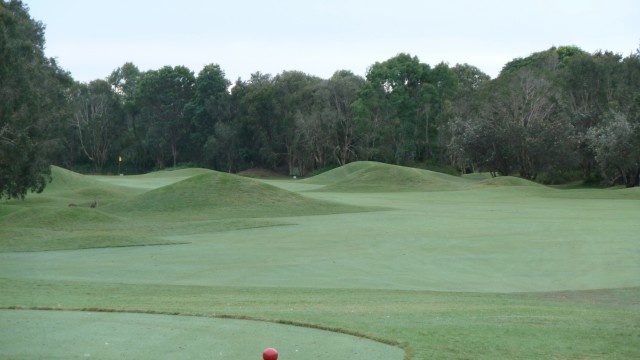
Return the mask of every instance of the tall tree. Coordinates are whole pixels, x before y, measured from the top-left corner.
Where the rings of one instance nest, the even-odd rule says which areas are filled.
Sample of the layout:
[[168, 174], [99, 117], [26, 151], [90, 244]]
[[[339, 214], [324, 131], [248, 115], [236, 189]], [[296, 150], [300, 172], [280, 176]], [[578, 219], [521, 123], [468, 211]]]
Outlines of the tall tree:
[[301, 113], [306, 112], [311, 103], [313, 87], [320, 81], [320, 79], [298, 71], [286, 71], [274, 77], [275, 102], [277, 114], [272, 123], [275, 143], [276, 148], [280, 154], [284, 155], [282, 159], [286, 165], [290, 175], [293, 175], [293, 169], [303, 161], [300, 144], [297, 140], [300, 139], [296, 125], [296, 117]]
[[299, 145], [300, 156], [301, 158], [300, 175], [304, 175], [306, 171], [324, 167], [330, 163], [333, 163], [332, 155], [338, 147], [336, 136], [337, 123], [341, 120], [335, 106], [332, 89], [327, 80], [323, 80], [313, 87], [310, 106], [296, 115], [296, 141]]
[[560, 80], [563, 87], [563, 93], [567, 110], [571, 116], [580, 164], [584, 173], [584, 178], [589, 180], [592, 176], [592, 171], [596, 163], [593, 147], [589, 146], [588, 132], [593, 128], [600, 125], [609, 109], [609, 105], [615, 100], [615, 89], [619, 80], [621, 56], [610, 53], [604, 53], [600, 52], [592, 55], [581, 51], [565, 61], [565, 65], [562, 70]]
[[24, 198], [28, 191], [42, 191], [50, 178], [50, 150], [55, 147], [68, 109], [65, 93], [72, 81], [68, 73], [59, 68], [55, 61], [44, 56], [44, 25], [29, 16], [28, 7], [18, 0], [8, 1], [0, 0], [0, 198]]
[[183, 66], [165, 66], [159, 70], [146, 72], [140, 79], [137, 85], [135, 98], [139, 113], [139, 122], [144, 130], [146, 145], [150, 148], [155, 148], [156, 154], [156, 165], [160, 168], [164, 167], [164, 151], [169, 149], [174, 168], [176, 166], [179, 151], [184, 144], [183, 142], [189, 128], [189, 119], [187, 115], [187, 107], [193, 96], [195, 80], [194, 74], [187, 68]]
[[257, 72], [252, 74], [249, 80], [245, 81], [238, 80], [233, 88], [231, 96], [233, 122], [239, 122], [237, 126], [239, 139], [238, 144], [239, 157], [246, 167], [262, 166], [273, 169], [278, 168], [278, 151], [276, 147], [276, 136], [274, 123], [277, 115], [276, 111], [275, 94], [273, 78], [270, 74]]
[[217, 64], [208, 64], [198, 74], [196, 78], [193, 98], [190, 104], [191, 130], [189, 137], [189, 142], [191, 145], [191, 158], [196, 159], [201, 163], [204, 157], [211, 157], [203, 152], [203, 146], [215, 132], [217, 123], [229, 121], [231, 112], [230, 105], [230, 94], [228, 89], [231, 84], [225, 77], [224, 71]]
[[640, 185], [640, 124], [636, 121], [630, 121], [626, 114], [617, 112], [613, 112], [607, 116], [601, 125], [590, 129], [587, 135], [590, 145], [595, 153], [597, 162], [610, 185], [621, 183], [629, 187]]
[[375, 129], [383, 131], [384, 142], [390, 144], [391, 154], [387, 154], [383, 160], [390, 161], [400, 164], [416, 159], [422, 148], [426, 146], [426, 137], [418, 134], [426, 134], [427, 130], [420, 131], [421, 127], [428, 129], [427, 118], [429, 108], [424, 106], [427, 102], [432, 89], [428, 81], [430, 66], [421, 63], [417, 57], [402, 53], [382, 63], [377, 62], [369, 68], [366, 77], [367, 81], [360, 94], [360, 100], [357, 106], [359, 115], [366, 117], [361, 120], [372, 125], [381, 120], [383, 127]]
[[114, 145], [124, 136], [127, 131], [122, 105], [108, 82], [104, 80], [95, 80], [88, 84], [78, 84], [75, 90], [73, 98], [73, 106], [74, 110], [72, 124], [77, 133], [81, 149], [88, 159], [93, 162], [96, 173], [102, 173], [104, 165], [107, 160], [111, 154]]
[[428, 88], [430, 95], [430, 103], [427, 107], [428, 111], [425, 111], [425, 138], [424, 155], [421, 159], [427, 159], [437, 155], [436, 161], [445, 162], [446, 136], [446, 132], [449, 123], [453, 117], [453, 103], [457, 95], [459, 86], [459, 80], [454, 70], [449, 67], [446, 63], [440, 63], [433, 68], [429, 74], [429, 79], [430, 85]]
[[558, 107], [558, 92], [550, 80], [546, 79], [543, 75], [526, 69], [506, 75], [500, 90], [493, 96], [491, 116], [503, 119], [504, 131], [508, 132], [508, 140], [512, 145], [520, 176], [529, 179], [535, 179], [540, 172], [548, 169], [563, 161], [571, 153], [571, 147], [567, 146], [571, 128], [569, 123]]
[[517, 59], [506, 65], [499, 77], [491, 82], [484, 90], [481, 96], [482, 104], [477, 115], [471, 117], [472, 124], [467, 126], [459, 118], [454, 124], [454, 141], [451, 145], [458, 151], [462, 149], [465, 155], [494, 172], [507, 176], [516, 169], [523, 178], [534, 179], [542, 172], [550, 172], [565, 168], [573, 161], [571, 125], [562, 106], [561, 90], [556, 81], [558, 70], [563, 65], [557, 49], [553, 48], [544, 52], [534, 54], [524, 59]]
[[613, 89], [613, 100], [609, 102], [608, 110], [599, 124], [589, 129], [587, 133], [587, 142], [595, 154], [595, 158], [605, 179], [611, 184], [621, 183], [629, 187], [640, 186], [640, 49], [618, 62], [611, 62], [611, 67], [615, 72], [611, 77], [617, 80]]
[[107, 80], [114, 90], [120, 97], [126, 111], [133, 114], [134, 98], [135, 92], [138, 81], [142, 74], [136, 65], [130, 62], [127, 62], [120, 67], [114, 70], [109, 76]]
[[360, 90], [364, 84], [364, 79], [348, 71], [338, 71], [328, 80], [327, 85], [330, 95], [331, 106], [335, 111], [333, 131], [333, 139], [332, 143], [334, 150], [334, 155], [338, 165], [343, 165], [355, 158], [355, 144], [357, 140], [357, 125], [353, 106], [357, 99]]
[[[479, 114], [483, 103], [482, 98], [484, 87], [488, 86], [490, 80], [489, 76], [476, 67], [468, 64], [457, 64], [452, 70], [457, 78], [458, 86], [458, 90], [452, 106], [452, 119], [445, 125], [446, 139], [446, 152], [448, 159], [450, 165], [459, 169], [464, 173], [469, 169], [473, 171], [477, 162], [471, 161], [471, 157], [464, 150], [465, 147], [460, 143], [463, 139], [460, 136], [467, 130], [464, 130], [468, 122]], [[479, 154], [475, 150], [473, 154]]]

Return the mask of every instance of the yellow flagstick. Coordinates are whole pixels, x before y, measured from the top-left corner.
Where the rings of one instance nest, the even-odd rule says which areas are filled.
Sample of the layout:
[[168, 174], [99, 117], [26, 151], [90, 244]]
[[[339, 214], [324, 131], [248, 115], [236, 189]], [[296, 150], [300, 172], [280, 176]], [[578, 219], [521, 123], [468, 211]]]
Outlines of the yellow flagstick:
[[121, 170], [121, 164], [122, 160], [123, 160], [121, 155], [119, 155], [118, 158], [118, 171], [119, 175], [122, 175]]

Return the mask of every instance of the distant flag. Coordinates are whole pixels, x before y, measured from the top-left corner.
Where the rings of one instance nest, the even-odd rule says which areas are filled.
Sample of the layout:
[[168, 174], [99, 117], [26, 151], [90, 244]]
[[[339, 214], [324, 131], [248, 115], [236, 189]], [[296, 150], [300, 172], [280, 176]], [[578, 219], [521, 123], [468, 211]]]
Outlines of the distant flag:
[[118, 157], [118, 161], [121, 162], [123, 161], [121, 160], [123, 160], [121, 155]]

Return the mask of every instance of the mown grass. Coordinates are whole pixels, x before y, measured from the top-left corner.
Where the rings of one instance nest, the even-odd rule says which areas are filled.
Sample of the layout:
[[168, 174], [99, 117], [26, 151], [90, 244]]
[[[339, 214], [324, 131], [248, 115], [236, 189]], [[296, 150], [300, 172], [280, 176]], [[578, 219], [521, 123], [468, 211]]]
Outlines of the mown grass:
[[131, 213], [140, 216], [146, 216], [152, 214], [173, 214], [172, 216], [195, 218], [220, 218], [237, 217], [241, 218], [264, 217], [273, 217], [328, 214], [347, 212], [369, 211], [375, 209], [370, 209], [310, 199], [296, 193], [288, 191], [251, 179], [219, 172], [212, 172], [194, 176], [184, 180], [146, 192], [140, 195], [109, 205], [105, 210], [114, 214], [126, 214]]
[[[0, 251], [8, 252], [40, 251], [175, 244], [161, 237], [175, 231], [181, 234], [221, 232], [242, 229], [288, 224], [285, 220], [258, 219], [290, 216], [327, 214], [345, 212], [374, 211], [379, 209], [353, 206], [306, 198], [298, 194], [249, 179], [203, 169], [184, 169], [127, 177], [84, 176], [58, 167], [52, 167], [52, 182], [43, 194], [32, 194], [24, 201], [17, 200], [5, 201], [0, 208]], [[94, 202], [98, 202], [96, 209], [89, 206]]]
[[[0, 308], [46, 308], [175, 314], [252, 319], [329, 329], [401, 346], [407, 359], [463, 359], [530, 358], [535, 359], [640, 358], [640, 247], [638, 240], [638, 189], [558, 190], [514, 178], [471, 180], [375, 163], [356, 163], [305, 181], [256, 181], [200, 169], [158, 173], [135, 177], [84, 177], [55, 168], [67, 178], [41, 194], [0, 204]], [[87, 206], [100, 193], [99, 206], [93, 210]], [[80, 206], [68, 208], [69, 201]]]
[[339, 192], [386, 192], [409, 191], [435, 191], [458, 190], [466, 188], [470, 185], [469, 181], [462, 178], [426, 170], [379, 163], [375, 162], [363, 161], [348, 164], [342, 167], [324, 173], [304, 181], [310, 183], [327, 185], [314, 191]]
[[0, 299], [12, 299], [14, 304], [24, 307], [50, 306], [56, 308], [97, 310], [101, 308], [125, 311], [226, 317], [308, 325], [385, 341], [399, 346], [405, 350], [407, 359], [494, 359], [498, 358], [565, 359], [599, 358], [608, 359], [632, 359], [640, 356], [638, 316], [640, 309], [640, 288], [552, 293], [498, 294], [416, 291], [399, 291], [376, 289], [331, 289], [137, 285], [112, 283], [65, 281], [11, 280], [0, 279], [0, 286], [8, 291]]
[[[147, 359], [183, 358], [196, 359], [257, 359], [265, 348], [275, 346], [283, 358], [314, 359], [326, 355], [336, 358], [359, 360], [385, 360], [402, 358], [402, 350], [369, 340], [309, 327], [293, 327], [281, 323], [248, 321], [243, 319], [219, 318], [204, 316], [181, 316], [146, 313], [134, 313], [92, 309], [80, 311], [68, 311], [0, 310], [0, 317], [9, 326], [0, 328], [0, 358], [87, 358], [114, 359], [126, 358]], [[324, 344], [331, 344], [330, 349]]]

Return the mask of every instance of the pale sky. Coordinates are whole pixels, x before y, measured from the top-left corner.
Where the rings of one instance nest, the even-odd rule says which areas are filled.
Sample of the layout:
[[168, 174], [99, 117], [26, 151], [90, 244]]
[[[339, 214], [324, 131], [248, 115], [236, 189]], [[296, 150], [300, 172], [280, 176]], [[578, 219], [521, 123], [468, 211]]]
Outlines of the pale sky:
[[197, 74], [207, 63], [219, 64], [229, 80], [246, 79], [256, 71], [275, 75], [285, 70], [297, 70], [326, 79], [342, 68], [364, 76], [367, 68], [378, 61], [384, 61], [402, 52], [417, 56], [423, 62], [433, 66], [443, 61], [450, 64], [469, 63], [495, 78], [507, 61], [556, 46], [575, 45], [586, 51], [608, 50], [627, 56], [640, 46], [640, 0], [486, 0], [482, 1], [460, 0], [423, 1], [413, 0], [224, 0], [22, 0], [29, 6], [31, 17], [46, 24], [46, 55], [55, 58], [77, 80], [85, 82], [105, 78], [115, 69], [130, 61], [143, 70], [158, 69], [166, 65], [184, 65]]

